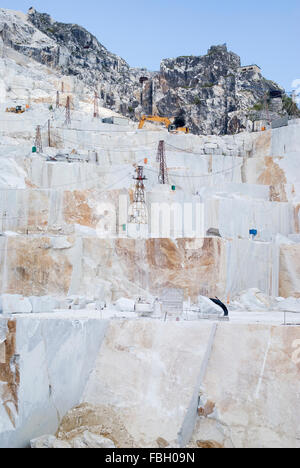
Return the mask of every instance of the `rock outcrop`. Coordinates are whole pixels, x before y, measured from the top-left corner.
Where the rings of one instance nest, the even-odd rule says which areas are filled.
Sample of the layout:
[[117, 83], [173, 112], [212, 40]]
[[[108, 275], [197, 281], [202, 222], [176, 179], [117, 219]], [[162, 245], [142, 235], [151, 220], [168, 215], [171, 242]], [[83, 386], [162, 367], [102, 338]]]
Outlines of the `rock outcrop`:
[[[268, 119], [266, 108], [265, 97], [269, 100], [270, 91], [276, 91], [283, 92], [278, 85], [263, 78], [259, 68], [255, 66], [243, 68], [239, 56], [227, 50], [227, 46], [225, 45], [211, 47], [206, 55], [198, 57], [193, 56], [162, 60], [160, 74], [155, 77], [151, 84], [153, 96], [152, 98], [154, 111], [162, 115], [181, 115], [185, 116], [186, 123], [194, 133], [209, 134], [234, 134], [251, 127], [251, 120]], [[270, 118], [274, 119], [287, 113], [283, 109], [281, 97], [273, 113], [274, 101], [268, 103], [270, 110]]]
[[[65, 24], [54, 21], [48, 14], [40, 14], [32, 7], [27, 15], [4, 9], [0, 9], [0, 37], [5, 45], [43, 64], [59, 70], [62, 74], [76, 77], [94, 90], [98, 90], [99, 96], [106, 107], [131, 116], [130, 110], [139, 105], [134, 94], [139, 87], [139, 71], [131, 68], [122, 58], [109, 52], [95, 37], [82, 27], [74, 24]], [[151, 75], [143, 70], [142, 74], [147, 73], [148, 77]]]

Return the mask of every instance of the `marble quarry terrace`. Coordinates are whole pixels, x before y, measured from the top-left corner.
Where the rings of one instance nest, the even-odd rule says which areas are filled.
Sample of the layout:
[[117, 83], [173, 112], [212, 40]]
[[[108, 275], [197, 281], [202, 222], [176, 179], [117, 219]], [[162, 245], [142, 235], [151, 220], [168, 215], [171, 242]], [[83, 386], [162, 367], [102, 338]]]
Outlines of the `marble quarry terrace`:
[[[147, 122], [142, 130], [138, 130], [138, 123], [107, 109], [99, 98], [98, 116], [94, 117], [94, 90], [82, 81], [39, 63], [2, 44], [3, 53], [0, 57], [0, 448], [300, 448], [300, 119], [290, 119], [288, 125], [279, 128], [221, 136], [170, 133], [161, 125]], [[157, 159], [158, 145], [164, 141], [168, 182], [159, 184], [160, 163]], [[143, 166], [145, 203], [137, 200], [137, 168]], [[228, 315], [210, 299], [218, 297], [228, 309]], [[27, 109], [24, 113], [5, 112], [18, 104]], [[66, 121], [66, 104], [70, 97], [70, 122]], [[146, 223], [136, 221], [146, 212]], [[60, 102], [56, 105], [58, 90]]]

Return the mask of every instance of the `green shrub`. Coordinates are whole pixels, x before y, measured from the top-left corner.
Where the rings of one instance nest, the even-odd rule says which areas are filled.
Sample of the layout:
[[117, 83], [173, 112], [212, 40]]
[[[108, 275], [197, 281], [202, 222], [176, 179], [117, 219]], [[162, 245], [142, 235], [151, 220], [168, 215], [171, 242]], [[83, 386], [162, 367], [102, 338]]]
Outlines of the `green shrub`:
[[212, 83], [204, 83], [204, 84], [200, 86], [203, 88], [210, 88], [214, 86], [214, 84]]
[[264, 108], [264, 103], [260, 101], [261, 102], [256, 103], [250, 110], [255, 111], [262, 111]]

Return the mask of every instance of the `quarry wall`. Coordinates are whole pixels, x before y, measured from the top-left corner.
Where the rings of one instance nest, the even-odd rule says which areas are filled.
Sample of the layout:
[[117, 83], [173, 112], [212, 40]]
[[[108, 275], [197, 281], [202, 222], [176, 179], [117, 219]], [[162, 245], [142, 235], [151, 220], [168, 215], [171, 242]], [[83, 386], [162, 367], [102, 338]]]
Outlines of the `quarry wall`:
[[[0, 281], [2, 293], [38, 296], [48, 295], [62, 297], [79, 294], [88, 297], [96, 297], [108, 303], [123, 297], [131, 298], [141, 295], [147, 297], [159, 297], [165, 288], [175, 288], [184, 290], [185, 299], [197, 303], [198, 295], [207, 295], [218, 296], [226, 301], [228, 296], [250, 288], [258, 288], [267, 295], [278, 296], [278, 278], [281, 274], [278, 257], [280, 247], [273, 244], [239, 239], [229, 241], [215, 237], [199, 239], [101, 239], [97, 237], [85, 237], [63, 236], [29, 238], [25, 236], [0, 238]], [[290, 291], [283, 281], [280, 292], [284, 297]], [[300, 291], [298, 274], [293, 282], [295, 291]], [[286, 269], [281, 273], [287, 275], [292, 273], [291, 269]]]
[[[62, 317], [18, 318], [12, 321], [1, 319], [0, 347], [6, 349], [5, 360], [0, 352], [1, 405], [0, 446], [27, 446], [30, 439], [49, 433], [54, 434], [68, 410], [80, 403], [78, 409], [72, 410], [62, 426], [68, 424], [68, 430], [78, 430], [103, 424], [108, 425], [119, 446], [156, 447], [159, 436], [174, 445], [182, 443], [182, 433], [191, 435], [190, 445], [195, 446], [197, 440], [213, 440], [226, 447], [288, 447], [299, 448], [299, 346], [300, 340], [299, 327], [283, 326], [211, 323], [206, 321], [194, 322], [167, 322], [143, 320], [105, 322], [99, 319], [83, 319], [73, 314], [73, 318]], [[130, 437], [130, 442], [118, 437], [121, 426]], [[8, 360], [15, 365], [8, 368]]]
[[1, 352], [0, 369], [0, 447], [20, 448], [28, 446], [30, 439], [45, 433], [55, 433], [62, 418], [67, 411], [79, 403], [85, 384], [92, 369], [107, 326], [105, 321], [86, 319], [60, 320], [53, 317], [48, 320], [34, 319], [27, 320], [20, 318], [13, 320], [0, 318], [0, 348]]
[[193, 437], [204, 440], [213, 439], [229, 447], [251, 447], [286, 446], [299, 447], [297, 436], [299, 432], [299, 364], [295, 352], [295, 344], [299, 338], [299, 327], [283, 327], [218, 324], [209, 356], [206, 355], [213, 326], [204, 322], [190, 324], [134, 323], [112, 324], [99, 354], [95, 369], [85, 390], [83, 400], [94, 405], [112, 406], [118, 413], [129, 432], [144, 446], [151, 446], [159, 435], [170, 442], [177, 438], [198, 385], [203, 360], [208, 360], [199, 390], [200, 414]]

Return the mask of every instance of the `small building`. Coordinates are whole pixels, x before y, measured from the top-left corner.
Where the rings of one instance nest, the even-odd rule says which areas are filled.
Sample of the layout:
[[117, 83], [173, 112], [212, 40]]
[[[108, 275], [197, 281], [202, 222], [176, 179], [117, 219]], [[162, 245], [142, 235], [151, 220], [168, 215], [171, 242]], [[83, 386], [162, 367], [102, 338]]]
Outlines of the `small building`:
[[126, 118], [119, 116], [113, 116], [111, 117], [102, 119], [102, 123], [109, 124], [120, 125], [125, 126], [129, 125], [129, 120]]
[[244, 72], [248, 72], [250, 71], [255, 72], [261, 74], [261, 68], [257, 65], [256, 64], [252, 64], [252, 65], [243, 66], [239, 68], [239, 71], [243, 73]]

